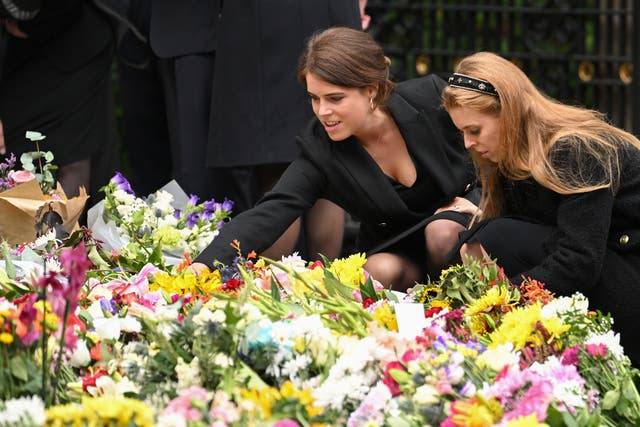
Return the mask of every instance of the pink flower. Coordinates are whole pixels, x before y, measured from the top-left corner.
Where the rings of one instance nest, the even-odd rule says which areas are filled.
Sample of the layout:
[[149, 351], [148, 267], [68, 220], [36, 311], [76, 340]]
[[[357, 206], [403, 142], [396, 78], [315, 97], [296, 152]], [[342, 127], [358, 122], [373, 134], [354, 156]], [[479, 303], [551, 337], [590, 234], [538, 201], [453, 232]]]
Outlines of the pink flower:
[[298, 423], [295, 421], [288, 418], [286, 419], [280, 420], [271, 425], [273, 426], [271, 427], [300, 427]]
[[606, 356], [607, 352], [607, 347], [606, 345], [601, 343], [602, 344], [587, 344], [585, 345], [585, 349], [591, 356], [604, 358]]
[[563, 353], [560, 358], [563, 365], [577, 365], [578, 363], [578, 358], [579, 346], [575, 346], [573, 347], [567, 348]]
[[10, 171], [8, 174], [8, 178], [16, 184], [24, 183], [32, 180], [36, 178], [34, 174], [28, 171], [24, 170], [19, 170], [21, 171]]
[[187, 420], [201, 420], [203, 417], [203, 409], [208, 403], [209, 398], [207, 391], [200, 387], [194, 386], [180, 391], [178, 396], [172, 400], [162, 412], [164, 414], [178, 414]]

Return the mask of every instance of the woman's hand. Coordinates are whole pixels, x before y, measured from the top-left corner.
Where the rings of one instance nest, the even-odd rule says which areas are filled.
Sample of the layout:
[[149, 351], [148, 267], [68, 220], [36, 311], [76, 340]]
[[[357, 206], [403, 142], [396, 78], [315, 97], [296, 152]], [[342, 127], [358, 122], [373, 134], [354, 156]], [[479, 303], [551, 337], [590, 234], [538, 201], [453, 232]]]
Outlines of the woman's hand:
[[197, 262], [190, 265], [186, 268], [186, 271], [194, 274], [198, 276], [200, 276], [204, 271], [209, 272], [210, 270], [208, 266], [202, 263]]
[[435, 214], [445, 211], [453, 211], [462, 213], [475, 214], [482, 214], [481, 210], [473, 203], [467, 199], [460, 197], [455, 197], [455, 199], [448, 205], [443, 206], [436, 210]]
[[17, 38], [25, 39], [29, 36], [21, 30], [18, 26], [18, 25], [17, 21], [13, 20], [9, 20], [5, 21], [5, 29], [8, 33]]

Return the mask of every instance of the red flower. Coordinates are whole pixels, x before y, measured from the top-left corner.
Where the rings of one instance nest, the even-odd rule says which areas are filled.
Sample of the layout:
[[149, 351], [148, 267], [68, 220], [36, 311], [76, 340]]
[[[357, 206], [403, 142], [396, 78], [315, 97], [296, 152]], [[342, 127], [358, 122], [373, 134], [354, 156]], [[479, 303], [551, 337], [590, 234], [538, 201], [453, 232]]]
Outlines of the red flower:
[[222, 289], [226, 291], [233, 291], [237, 290], [242, 286], [243, 282], [243, 281], [233, 278], [226, 282], [222, 285]]
[[321, 260], [316, 260], [316, 261], [312, 263], [309, 267], [310, 270], [312, 270], [319, 267], [321, 268], [325, 266]]
[[107, 371], [101, 368], [96, 372], [92, 375], [90, 372], [85, 375], [82, 380], [82, 384], [83, 390], [84, 392], [88, 392], [88, 387], [95, 387], [97, 379], [105, 375], [107, 375]]
[[375, 301], [373, 298], [368, 297], [367, 299], [366, 297], [362, 303], [362, 304], [364, 308], [367, 308], [376, 302]]
[[440, 312], [444, 308], [440, 307], [432, 307], [426, 310], [425, 311], [425, 317], [429, 318]]
[[402, 393], [401, 392], [399, 385], [393, 377], [391, 376], [390, 371], [393, 369], [398, 370], [405, 371], [404, 365], [398, 361], [392, 361], [387, 364], [382, 381], [388, 388], [392, 395], [392, 396], [396, 396]]

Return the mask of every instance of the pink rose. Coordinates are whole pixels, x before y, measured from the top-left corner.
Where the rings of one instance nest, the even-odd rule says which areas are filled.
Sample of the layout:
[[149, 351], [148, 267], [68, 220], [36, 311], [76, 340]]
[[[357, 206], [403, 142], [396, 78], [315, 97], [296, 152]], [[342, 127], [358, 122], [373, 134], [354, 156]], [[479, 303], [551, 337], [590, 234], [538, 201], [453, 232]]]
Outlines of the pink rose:
[[36, 178], [34, 174], [28, 171], [22, 170], [18, 171], [10, 171], [7, 177], [11, 180], [16, 184], [24, 183], [32, 180]]

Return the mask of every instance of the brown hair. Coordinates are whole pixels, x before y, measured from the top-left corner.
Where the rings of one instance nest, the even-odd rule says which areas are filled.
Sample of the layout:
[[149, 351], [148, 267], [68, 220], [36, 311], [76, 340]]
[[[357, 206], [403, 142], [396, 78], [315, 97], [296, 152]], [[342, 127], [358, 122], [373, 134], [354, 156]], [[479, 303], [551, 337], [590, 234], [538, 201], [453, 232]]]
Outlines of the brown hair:
[[498, 97], [448, 85], [443, 92], [443, 104], [447, 111], [457, 107], [466, 107], [485, 113], [498, 116], [500, 120], [500, 138], [497, 164], [472, 154], [482, 185], [481, 209], [484, 217], [499, 215], [502, 207], [500, 175], [513, 180], [534, 179], [543, 186], [561, 194], [569, 194], [587, 192], [602, 188], [611, 188], [616, 191], [620, 174], [618, 154], [618, 146], [629, 145], [640, 148], [640, 141], [629, 133], [609, 124], [600, 112], [563, 104], [542, 94], [522, 71], [513, 63], [497, 55], [487, 52], [479, 52], [463, 59], [456, 68], [456, 72], [487, 81], [498, 91]]
[[379, 45], [365, 32], [344, 27], [334, 27], [316, 33], [308, 40], [299, 61], [298, 78], [301, 83], [306, 86], [306, 74], [311, 73], [320, 79], [334, 85], [352, 88], [363, 88], [374, 84], [378, 89], [374, 102], [378, 106], [384, 106], [388, 97], [395, 88], [395, 84], [389, 80], [389, 66], [390, 62]]

